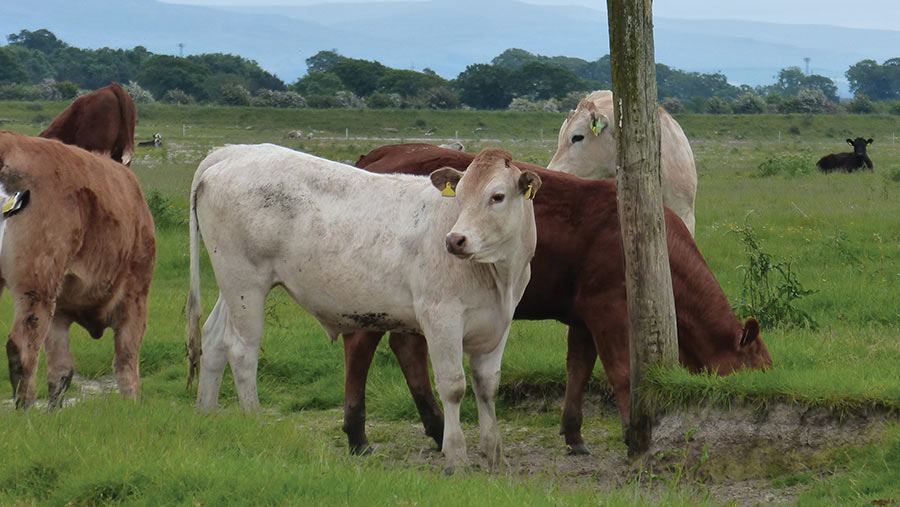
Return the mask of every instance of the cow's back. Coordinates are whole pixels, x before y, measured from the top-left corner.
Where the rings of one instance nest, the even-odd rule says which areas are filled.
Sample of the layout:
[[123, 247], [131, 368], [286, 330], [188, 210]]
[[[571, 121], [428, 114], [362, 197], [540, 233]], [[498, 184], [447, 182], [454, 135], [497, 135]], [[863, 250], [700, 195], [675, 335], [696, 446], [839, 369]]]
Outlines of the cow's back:
[[38, 136], [53, 139], [108, 157], [129, 166], [134, 153], [134, 130], [137, 116], [136, 107], [129, 94], [118, 83], [112, 83], [77, 99], [56, 118]]
[[[443, 199], [428, 179], [407, 175], [376, 175], [334, 162], [273, 145], [231, 146], [212, 152], [210, 161], [202, 162], [195, 180], [197, 216], [207, 249], [219, 253], [213, 264], [217, 271], [227, 270], [225, 258], [250, 259], [272, 283], [293, 287], [330, 289], [295, 291], [291, 295], [302, 307], [315, 316], [331, 334], [345, 330], [373, 329], [418, 329], [410, 295], [437, 297], [434, 292], [456, 285], [488, 285], [492, 283], [488, 267], [452, 258], [444, 248], [444, 235], [452, 226], [458, 213], [454, 199]], [[333, 308], [342, 308], [340, 315]]]

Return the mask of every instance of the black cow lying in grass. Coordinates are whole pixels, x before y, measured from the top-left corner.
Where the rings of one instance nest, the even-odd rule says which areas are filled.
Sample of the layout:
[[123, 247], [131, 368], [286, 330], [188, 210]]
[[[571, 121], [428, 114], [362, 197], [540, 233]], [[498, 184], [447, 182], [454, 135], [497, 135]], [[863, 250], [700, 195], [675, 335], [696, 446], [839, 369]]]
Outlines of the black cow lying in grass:
[[843, 153], [826, 155], [819, 160], [816, 164], [821, 172], [826, 173], [836, 171], [841, 171], [849, 173], [862, 168], [864, 166], [870, 170], [873, 170], [873, 164], [866, 152], [867, 146], [873, 143], [873, 139], [866, 140], [858, 136], [855, 140], [847, 139], [846, 142], [855, 149], [852, 153]]

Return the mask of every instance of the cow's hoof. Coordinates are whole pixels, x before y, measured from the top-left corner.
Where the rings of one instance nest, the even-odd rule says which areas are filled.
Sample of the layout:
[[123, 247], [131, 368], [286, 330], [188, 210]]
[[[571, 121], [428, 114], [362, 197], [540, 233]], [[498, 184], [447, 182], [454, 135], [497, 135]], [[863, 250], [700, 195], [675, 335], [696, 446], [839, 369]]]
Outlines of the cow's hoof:
[[579, 444], [571, 445], [568, 446], [568, 455], [590, 455], [591, 453], [584, 443]]
[[368, 444], [357, 446], [350, 446], [350, 454], [360, 456], [368, 456], [374, 453], [374, 448]]

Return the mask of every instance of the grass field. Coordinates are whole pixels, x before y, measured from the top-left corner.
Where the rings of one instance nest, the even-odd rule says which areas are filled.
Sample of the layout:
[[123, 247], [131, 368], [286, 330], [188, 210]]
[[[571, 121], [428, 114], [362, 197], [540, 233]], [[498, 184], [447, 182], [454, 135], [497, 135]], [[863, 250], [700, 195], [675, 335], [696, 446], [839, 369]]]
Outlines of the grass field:
[[[266, 305], [266, 328], [259, 370], [260, 415], [239, 414], [231, 378], [223, 382], [221, 414], [197, 415], [191, 410], [195, 394], [185, 389], [184, 326], [183, 306], [188, 288], [187, 195], [194, 169], [210, 148], [227, 143], [273, 142], [335, 160], [352, 162], [376, 146], [402, 140], [462, 138], [468, 152], [495, 145], [510, 150], [517, 159], [546, 166], [553, 152], [563, 114], [466, 111], [325, 111], [154, 105], [140, 108], [136, 137], [142, 141], [161, 131], [164, 149], [139, 148], [132, 167], [154, 204], [158, 225], [158, 257], [152, 289], [150, 324], [141, 350], [142, 400], [137, 404], [120, 401], [117, 394], [95, 396], [57, 412], [0, 410], [7, 436], [0, 445], [0, 504], [94, 504], [106, 502], [148, 504], [292, 503], [343, 504], [469, 504], [486, 501], [499, 504], [646, 503], [684, 504], [713, 503], [746, 498], [719, 494], [730, 474], [654, 475], [625, 463], [624, 480], [612, 483], [565, 453], [557, 429], [565, 377], [565, 327], [555, 322], [515, 322], [504, 360], [499, 412], [507, 453], [519, 460], [521, 446], [545, 447], [553, 462], [490, 475], [475, 469], [462, 477], [442, 477], [436, 467], [437, 453], [421, 432], [415, 410], [390, 349], [381, 344], [368, 383], [369, 437], [380, 449], [367, 460], [349, 457], [340, 427], [343, 381], [342, 350], [281, 290], [272, 291]], [[673, 410], [707, 404], [725, 407], [738, 402], [759, 406], [778, 401], [842, 413], [896, 413], [900, 408], [900, 148], [900, 116], [733, 116], [687, 115], [678, 117], [693, 145], [699, 176], [696, 241], [733, 305], [742, 302], [743, 265], [748, 263], [741, 232], [752, 228], [752, 236], [775, 260], [790, 261], [794, 275], [811, 294], [794, 303], [818, 324], [812, 329], [784, 326], [762, 329], [776, 366], [772, 371], [743, 373], [720, 379], [672, 370], [655, 372], [650, 392]], [[900, 501], [900, 429], [889, 416], [874, 442], [828, 446], [817, 454], [750, 471], [754, 487], [800, 503]], [[812, 165], [819, 155], [846, 150], [845, 137], [873, 137], [874, 173], [819, 175]], [[87, 380], [109, 378], [112, 358], [111, 333], [98, 341], [73, 327], [73, 345], [77, 372]], [[623, 454], [617, 415], [601, 400], [585, 419], [585, 436], [595, 453]], [[61, 104], [0, 103], [0, 128], [35, 134], [65, 106]], [[766, 161], [783, 161], [798, 154], [795, 175], [758, 176], [758, 167]], [[471, 392], [465, 399], [463, 417], [471, 450], [477, 443], [476, 413]], [[202, 264], [204, 305], [208, 312], [216, 298], [215, 281], [209, 264]], [[12, 310], [8, 293], [0, 299], [0, 328], [11, 328]], [[606, 392], [602, 369], [598, 367], [591, 392]], [[47, 396], [43, 369], [39, 375], [39, 398]], [[10, 385], [0, 381], [0, 397], [11, 397]], [[303, 131], [303, 139], [288, 138], [291, 130]], [[6, 363], [0, 360], [0, 378], [7, 378]]]

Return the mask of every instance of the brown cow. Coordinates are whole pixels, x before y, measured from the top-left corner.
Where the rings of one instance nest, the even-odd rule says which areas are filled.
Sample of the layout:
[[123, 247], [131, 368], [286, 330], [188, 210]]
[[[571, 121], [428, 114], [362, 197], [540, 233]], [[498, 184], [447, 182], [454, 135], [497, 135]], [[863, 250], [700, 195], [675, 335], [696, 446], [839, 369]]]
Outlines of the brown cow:
[[34, 403], [39, 350], [46, 344], [50, 406], [58, 406], [75, 370], [67, 333], [73, 321], [82, 326], [95, 338], [100, 338], [107, 327], [114, 328], [115, 356], [114, 367], [120, 392], [128, 398], [139, 395], [139, 349], [147, 322], [147, 299], [155, 258], [155, 237], [153, 219], [134, 174], [122, 165], [84, 150], [55, 141], [0, 131], [0, 199], [5, 203], [0, 221], [0, 288], [8, 287], [13, 297], [15, 316], [6, 346], [11, 381], [17, 407], [28, 407]]
[[78, 98], [58, 116], [38, 136], [58, 140], [66, 144], [74, 145], [112, 159], [129, 167], [134, 154], [134, 132], [137, 113], [135, 104], [129, 94], [116, 82]]
[[[513, 318], [531, 320], [554, 319], [568, 325], [567, 386], [560, 432], [573, 453], [589, 454], [581, 435], [583, 394], [598, 354], [616, 398], [623, 424], [627, 424], [629, 409], [629, 353], [624, 270], [614, 180], [588, 180], [516, 161], [515, 166], [538, 173], [543, 183], [534, 205], [539, 240], [532, 263], [532, 278]], [[733, 312], [724, 293], [697, 248], [689, 231], [675, 213], [666, 208], [667, 237], [676, 308], [680, 362], [694, 373], [705, 369], [725, 375], [743, 368], [771, 367], [772, 359], [760, 335], [758, 322], [751, 318], [742, 324]], [[344, 336], [346, 380], [344, 429], [352, 452], [367, 452], [368, 442], [365, 433], [365, 381], [380, 335], [376, 333], [358, 333]], [[475, 155], [424, 144], [382, 146], [361, 157], [356, 165], [371, 171], [425, 174], [444, 166], [465, 168]], [[416, 336], [391, 333], [390, 344], [404, 373], [428, 435], [441, 443], [442, 419], [429, 382], [425, 341]]]

